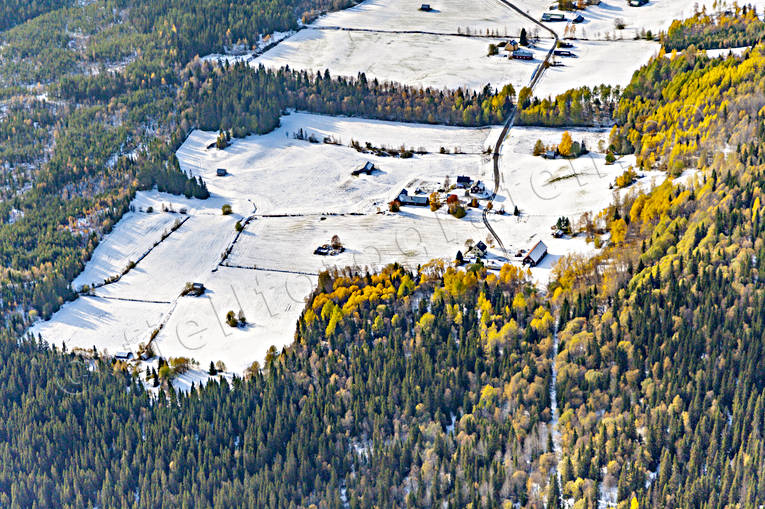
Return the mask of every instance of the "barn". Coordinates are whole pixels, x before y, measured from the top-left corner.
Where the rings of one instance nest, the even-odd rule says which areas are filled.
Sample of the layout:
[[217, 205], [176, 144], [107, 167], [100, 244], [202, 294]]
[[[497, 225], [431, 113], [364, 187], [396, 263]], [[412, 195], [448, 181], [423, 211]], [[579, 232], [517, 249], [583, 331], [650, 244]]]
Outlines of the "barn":
[[546, 256], [547, 252], [547, 247], [540, 239], [534, 246], [526, 255], [523, 260], [524, 265], [529, 265], [533, 267], [537, 266], [542, 259]]

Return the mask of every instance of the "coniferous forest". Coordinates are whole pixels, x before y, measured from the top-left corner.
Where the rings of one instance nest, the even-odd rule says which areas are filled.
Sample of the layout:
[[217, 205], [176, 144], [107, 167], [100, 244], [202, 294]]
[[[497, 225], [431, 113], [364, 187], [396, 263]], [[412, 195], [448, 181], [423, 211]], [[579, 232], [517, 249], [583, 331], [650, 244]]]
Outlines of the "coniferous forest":
[[[674, 24], [661, 39], [666, 49], [635, 74], [626, 88], [577, 89], [546, 100], [509, 86], [477, 92], [421, 89], [366, 79], [200, 62], [194, 57], [277, 30], [289, 30], [321, 11], [348, 7], [344, 1], [244, 1], [225, 9], [216, 1], [125, 0], [37, 2], [2, 5], [0, 91], [5, 108], [0, 120], [0, 313], [0, 506], [12, 508], [345, 507], [596, 508], [608, 497], [620, 508], [758, 508], [765, 504], [765, 104], [765, 53], [751, 9]], [[69, 285], [98, 244], [127, 210], [137, 189], [153, 189], [205, 199], [209, 194], [204, 183], [182, 172], [174, 152], [193, 128], [230, 130], [234, 136], [270, 132], [285, 109], [455, 125], [488, 125], [503, 122], [516, 106], [522, 123], [537, 125], [597, 125], [615, 122], [608, 141], [611, 154], [635, 154], [641, 170], [663, 170], [673, 178], [698, 168], [693, 179], [667, 181], [646, 194], [626, 193], [602, 213], [611, 240], [594, 257], [568, 256], [555, 267], [549, 287], [539, 288], [526, 271], [509, 265], [491, 274], [479, 262], [459, 270], [435, 261], [410, 271], [394, 264], [375, 274], [353, 268], [322, 273], [295, 327], [295, 342], [229, 382], [223, 378], [181, 394], [167, 385], [152, 397], [138, 376], [113, 359], [67, 351], [23, 334], [32, 319], [49, 316], [74, 294]], [[695, 48], [753, 44], [742, 57], [711, 58]], [[69, 44], [76, 30], [88, 33], [88, 45]], [[83, 219], [93, 220], [85, 234], [70, 225]], [[550, 389], [555, 382], [558, 411], [554, 412]], [[84, 72], [117, 65], [120, 72]]]

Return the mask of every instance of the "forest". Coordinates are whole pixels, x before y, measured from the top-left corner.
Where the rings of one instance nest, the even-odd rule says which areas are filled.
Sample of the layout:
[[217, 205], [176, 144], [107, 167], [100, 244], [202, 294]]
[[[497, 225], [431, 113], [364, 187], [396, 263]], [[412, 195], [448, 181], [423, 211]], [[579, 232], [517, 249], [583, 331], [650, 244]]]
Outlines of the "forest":
[[731, 10], [713, 14], [708, 14], [705, 9], [698, 11], [691, 17], [684, 20], [674, 20], [665, 34], [661, 35], [661, 41], [666, 51], [682, 50], [693, 46], [700, 49], [736, 48], [753, 45], [763, 40], [765, 33], [765, 23], [759, 17], [754, 6], [748, 5], [739, 6], [736, 4]]

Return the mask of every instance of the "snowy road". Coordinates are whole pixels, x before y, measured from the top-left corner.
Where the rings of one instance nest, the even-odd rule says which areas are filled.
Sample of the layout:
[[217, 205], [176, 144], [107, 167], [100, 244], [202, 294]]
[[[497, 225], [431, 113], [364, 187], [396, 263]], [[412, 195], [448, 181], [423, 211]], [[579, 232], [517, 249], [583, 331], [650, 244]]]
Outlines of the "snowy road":
[[[554, 38], [554, 42], [547, 54], [544, 60], [533, 74], [529, 87], [532, 91], [541, 78], [551, 59], [558, 44], [559, 38], [556, 32], [543, 24], [507, 0], [497, 0], [534, 23], [551, 34]], [[494, 188], [491, 196], [490, 201], [494, 201], [498, 192], [501, 179], [499, 167], [500, 151], [509, 131], [514, 125], [519, 115], [520, 111], [517, 106], [513, 108], [513, 113], [508, 119], [503, 127], [495, 147], [493, 155], [494, 175]], [[506, 256], [508, 255], [507, 251], [501, 239], [488, 221], [488, 209], [485, 208], [483, 212], [483, 222]]]

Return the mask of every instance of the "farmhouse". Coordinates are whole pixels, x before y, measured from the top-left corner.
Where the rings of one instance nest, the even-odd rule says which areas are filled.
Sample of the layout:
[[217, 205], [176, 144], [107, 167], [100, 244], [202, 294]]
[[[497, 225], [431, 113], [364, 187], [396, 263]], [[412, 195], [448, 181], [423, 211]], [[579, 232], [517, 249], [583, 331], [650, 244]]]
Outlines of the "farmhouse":
[[531, 51], [524, 49], [517, 49], [511, 53], [511, 58], [515, 59], [528, 60], [533, 60], [533, 54]]
[[457, 184], [456, 184], [458, 188], [467, 188], [471, 186], [473, 181], [470, 177], [466, 176], [458, 176], [457, 179]]
[[227, 170], [223, 168], [219, 168], [216, 170], [216, 174], [218, 177], [222, 177], [227, 175]]
[[526, 255], [523, 260], [524, 265], [529, 265], [534, 268], [544, 258], [547, 253], [547, 247], [540, 239], [534, 246]]
[[484, 256], [486, 254], [487, 250], [487, 246], [483, 241], [479, 241], [478, 243], [474, 245], [474, 249], [476, 253], [480, 256]]
[[417, 196], [409, 195], [407, 189], [402, 189], [402, 190], [397, 197], [397, 199], [402, 205], [423, 206], [429, 206], [429, 201], [428, 197], [424, 196]]
[[353, 176], [358, 176], [362, 174], [371, 175], [376, 169], [375, 165], [369, 161], [367, 161], [365, 165], [361, 168], [354, 170], [352, 173]]

